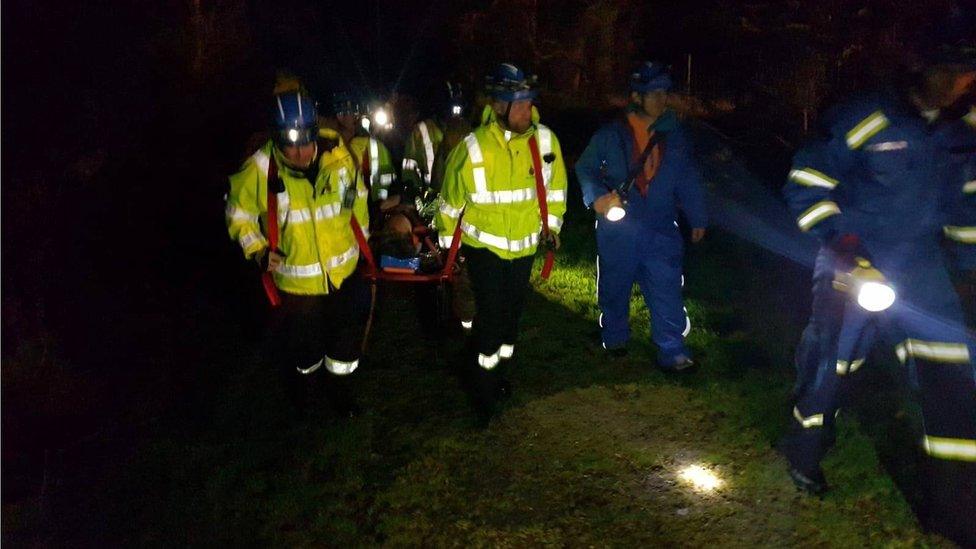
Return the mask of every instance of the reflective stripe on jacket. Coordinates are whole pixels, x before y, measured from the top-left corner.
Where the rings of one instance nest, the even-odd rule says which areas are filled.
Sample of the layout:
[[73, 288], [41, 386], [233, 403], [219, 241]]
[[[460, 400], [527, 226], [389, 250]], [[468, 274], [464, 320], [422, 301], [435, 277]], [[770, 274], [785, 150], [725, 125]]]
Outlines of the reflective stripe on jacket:
[[432, 120], [428, 119], [420, 122], [416, 125], [405, 145], [403, 162], [402, 177], [405, 185], [418, 189], [430, 186], [436, 152], [442, 142], [444, 135], [440, 127]]
[[[329, 294], [329, 281], [336, 289], [355, 271], [359, 254], [358, 245], [349, 223], [353, 211], [363, 227], [367, 226], [366, 189], [361, 177], [357, 178], [356, 165], [336, 132], [322, 129], [319, 136], [339, 144], [331, 150], [318, 152], [319, 171], [314, 186], [299, 173], [286, 166], [280, 153], [271, 140], [245, 161], [240, 171], [229, 177], [230, 187], [227, 200], [226, 219], [229, 235], [242, 246], [245, 257], [250, 258], [269, 246], [262, 227], [267, 227], [267, 179], [271, 156], [275, 158], [279, 176], [284, 184], [284, 192], [278, 193], [279, 248], [285, 256], [283, 264], [273, 275], [276, 285], [284, 292], [303, 295]], [[341, 208], [343, 192], [350, 185], [356, 185], [357, 197], [352, 211]]]
[[[389, 197], [390, 189], [396, 178], [396, 172], [388, 149], [379, 139], [373, 136], [356, 136], [351, 140], [349, 149], [362, 173], [369, 174], [369, 186], [371, 190], [371, 200], [384, 200]], [[364, 155], [368, 154], [368, 163], [364, 165]]]
[[890, 95], [874, 94], [844, 104], [827, 115], [830, 138], [807, 145], [797, 153], [783, 192], [801, 230], [825, 239], [836, 233], [853, 233], [867, 239], [894, 242], [934, 237], [941, 233], [946, 220], [944, 200], [947, 186], [957, 186], [949, 168], [948, 156], [939, 136], [911, 106]]
[[567, 176], [558, 139], [549, 128], [538, 123], [538, 113], [533, 107], [533, 124], [524, 134], [504, 130], [495, 119], [491, 107], [486, 107], [482, 124], [452, 150], [445, 163], [444, 180], [441, 195], [444, 201], [436, 217], [442, 245], [449, 246], [460, 215], [465, 212], [461, 223], [462, 243], [473, 247], [486, 248], [505, 260], [534, 255], [542, 227], [529, 139], [534, 134], [539, 145], [549, 216], [547, 221], [551, 231], [560, 231], [566, 207]]

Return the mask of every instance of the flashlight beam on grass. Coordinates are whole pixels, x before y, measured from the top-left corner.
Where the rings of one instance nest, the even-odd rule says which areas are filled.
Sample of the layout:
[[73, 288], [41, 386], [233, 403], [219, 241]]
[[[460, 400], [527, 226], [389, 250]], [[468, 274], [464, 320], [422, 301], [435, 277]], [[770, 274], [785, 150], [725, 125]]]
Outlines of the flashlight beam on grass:
[[696, 491], [703, 492], [712, 492], [722, 487], [724, 483], [714, 472], [700, 465], [695, 464], [686, 467], [679, 472], [679, 478], [693, 487]]

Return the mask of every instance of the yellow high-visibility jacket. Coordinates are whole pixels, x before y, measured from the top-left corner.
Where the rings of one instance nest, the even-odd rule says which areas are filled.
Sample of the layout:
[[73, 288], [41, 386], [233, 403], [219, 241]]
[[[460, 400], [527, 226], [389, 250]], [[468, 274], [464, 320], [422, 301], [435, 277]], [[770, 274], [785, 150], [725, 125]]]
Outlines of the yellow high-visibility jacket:
[[[267, 247], [267, 189], [270, 158], [274, 157], [285, 191], [277, 194], [278, 207], [279, 249], [285, 255], [283, 265], [273, 273], [275, 284], [284, 292], [302, 295], [321, 295], [330, 293], [330, 281], [333, 288], [339, 288], [344, 280], [356, 270], [360, 250], [350, 224], [350, 218], [354, 214], [365, 232], [368, 225], [366, 191], [362, 178], [358, 176], [354, 160], [342, 143], [338, 133], [323, 128], [319, 133], [321, 149], [323, 142], [336, 144], [332, 150], [318, 150], [319, 171], [314, 186], [298, 172], [287, 167], [281, 154], [270, 140], [245, 161], [240, 171], [229, 177], [230, 187], [227, 200], [226, 221], [230, 237], [242, 246], [245, 257], [249, 259]], [[356, 185], [357, 197], [352, 209], [341, 208], [343, 193], [350, 185]]]
[[[369, 180], [371, 200], [385, 200], [389, 195], [390, 188], [396, 177], [396, 172], [388, 149], [379, 139], [373, 136], [357, 136], [353, 137], [349, 145], [349, 150], [353, 156], [361, 173], [369, 173]], [[364, 164], [364, 155], [368, 155], [366, 161]]]
[[444, 136], [443, 132], [434, 120], [427, 119], [417, 123], [405, 145], [402, 172], [402, 177], [405, 185], [418, 191], [423, 190], [430, 186], [436, 154]]
[[559, 233], [566, 208], [567, 175], [558, 139], [549, 128], [539, 123], [537, 111], [533, 108], [533, 124], [524, 134], [517, 134], [505, 130], [499, 125], [489, 105], [482, 115], [483, 123], [454, 148], [447, 158], [441, 196], [444, 201], [436, 217], [441, 246], [451, 246], [454, 231], [461, 216], [462, 244], [488, 249], [503, 259], [513, 259], [533, 255], [539, 242], [542, 226], [529, 140], [534, 134], [539, 145], [548, 209], [548, 225], [553, 232]]

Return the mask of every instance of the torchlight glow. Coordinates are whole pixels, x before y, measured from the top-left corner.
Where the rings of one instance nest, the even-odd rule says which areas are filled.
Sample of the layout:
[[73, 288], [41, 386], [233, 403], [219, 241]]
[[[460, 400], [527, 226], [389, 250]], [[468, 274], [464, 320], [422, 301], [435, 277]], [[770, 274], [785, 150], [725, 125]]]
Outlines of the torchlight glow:
[[458, 105], [453, 105], [451, 111], [453, 115], [458, 116], [462, 114], [462, 107]]
[[297, 142], [299, 138], [299, 134], [298, 130], [294, 129], [289, 129], [287, 134], [288, 138], [292, 143]]
[[615, 222], [620, 220], [624, 218], [627, 212], [621, 207], [617, 206], [613, 206], [607, 211], [606, 218], [610, 221]]
[[723, 485], [723, 481], [714, 473], [701, 465], [691, 465], [679, 471], [679, 478], [692, 485], [693, 488], [701, 492], [710, 492], [719, 488]]
[[389, 122], [389, 117], [385, 110], [381, 108], [376, 111], [374, 115], [374, 121], [378, 126], [383, 127], [387, 126]]
[[879, 312], [888, 309], [894, 302], [896, 298], [896, 294], [892, 288], [886, 284], [875, 282], [865, 282], [859, 289], [857, 296], [857, 301], [860, 306], [866, 310], [872, 312]]

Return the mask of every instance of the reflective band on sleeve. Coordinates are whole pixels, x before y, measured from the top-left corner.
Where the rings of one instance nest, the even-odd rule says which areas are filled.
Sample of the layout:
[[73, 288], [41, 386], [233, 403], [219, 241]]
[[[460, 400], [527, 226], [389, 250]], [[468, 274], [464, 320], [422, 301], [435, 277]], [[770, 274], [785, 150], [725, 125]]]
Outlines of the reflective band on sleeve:
[[326, 260], [326, 267], [330, 269], [336, 268], [357, 257], [359, 250], [358, 245], [354, 245], [341, 254], [331, 257]]
[[889, 121], [880, 110], [873, 113], [860, 122], [846, 134], [846, 141], [849, 148], [853, 150], [857, 149], [863, 145], [866, 141], [888, 126]]
[[266, 240], [260, 233], [254, 232], [251, 232], [240, 235], [239, 241], [242, 248], [246, 253], [257, 245], [261, 245], [259, 247], [266, 245]]
[[458, 208], [455, 208], [444, 202], [439, 207], [440, 214], [441, 213], [444, 215], [453, 219], [457, 219], [461, 214], [463, 210]]
[[904, 347], [904, 352], [908, 357], [919, 358], [935, 362], [958, 364], [969, 364], [970, 356], [967, 345], [963, 343], [937, 342], [925, 341], [914, 339], [907, 339], [900, 345]]
[[493, 247], [511, 252], [516, 253], [529, 249], [537, 245], [539, 240], [539, 233], [533, 233], [520, 240], [509, 240], [503, 237], [484, 232], [470, 224], [462, 221], [461, 226], [464, 232], [476, 240]]
[[964, 184], [962, 190], [964, 194], [972, 194], [976, 193], [976, 180], [972, 180], [974, 181], [969, 181]]
[[383, 200], [387, 199], [389, 193], [388, 189], [380, 188], [376, 190], [376, 194], [378, 199]]
[[[536, 199], [536, 190], [533, 188], [521, 189], [489, 192], [487, 191], [469, 194], [468, 199], [470, 202], [478, 204], [509, 204], [534, 200]], [[482, 170], [483, 173], [484, 168], [475, 168], [475, 171]]]
[[944, 459], [962, 461], [976, 461], [976, 440], [968, 439], [937, 437], [925, 435], [923, 438], [923, 446], [927, 454], [933, 457]]
[[312, 215], [308, 208], [303, 208], [296, 210], [289, 210], [287, 213], [287, 219], [289, 223], [296, 224], [307, 222], [311, 221]]
[[315, 211], [315, 219], [318, 220], [334, 218], [340, 214], [341, 210], [341, 203], [338, 202], [329, 204], [318, 207]]
[[317, 362], [309, 367], [305, 368], [297, 367], [296, 368], [298, 372], [304, 375], [308, 375], [318, 370], [323, 364], [325, 359], [322, 359]]
[[296, 278], [309, 278], [323, 275], [320, 263], [313, 263], [315, 264], [303, 265], [290, 265], [284, 264], [279, 266], [276, 272], [282, 276]]
[[439, 245], [443, 248], [450, 248], [453, 242], [453, 235], [449, 235], [445, 236], [440, 236], [438, 239]]
[[473, 164], [480, 164], [484, 162], [480, 146], [474, 133], [469, 133], [464, 139], [468, 153], [469, 160]]
[[[685, 327], [682, 333], [682, 337], [687, 337], [690, 333], [692, 327], [691, 324], [690, 317], [688, 314], [687, 308], [683, 307], [684, 312], [686, 321]], [[682, 288], [684, 284], [684, 278], [682, 275]]]
[[827, 217], [841, 213], [839, 206], [834, 201], [822, 201], [815, 204], [809, 208], [797, 219], [797, 223], [802, 232], [808, 232], [812, 227]]
[[226, 217], [230, 220], [237, 222], [245, 222], [256, 223], [258, 220], [258, 215], [249, 213], [244, 209], [228, 205], [225, 211]]
[[487, 182], [485, 169], [483, 166], [473, 167], [473, 176], [476, 190], [476, 194], [482, 194], [487, 193]]
[[380, 184], [383, 186], [388, 186], [393, 182], [394, 178], [393, 174], [382, 174], [380, 177]]
[[818, 171], [811, 168], [804, 168], [797, 170], [792, 170], [789, 174], [789, 179], [803, 186], [816, 187], [820, 187], [828, 189], [833, 189], [837, 186], [838, 181]]
[[417, 162], [413, 159], [407, 158], [403, 158], [402, 169], [408, 171], [412, 170], [416, 170], [418, 166]]
[[845, 375], [848, 373], [852, 373], [858, 370], [862, 366], [866, 359], [861, 358], [850, 362], [843, 360], [838, 360], [836, 364], [836, 373], [839, 375]]
[[325, 366], [328, 371], [336, 375], [346, 375], [350, 374], [356, 370], [358, 366], [359, 360], [347, 361], [341, 361], [329, 358], [327, 355], [324, 359]]
[[270, 166], [270, 157], [266, 153], [261, 150], [257, 150], [252, 156], [261, 173], [266, 174], [268, 173]]
[[895, 350], [896, 355], [899, 361], [903, 364], [907, 363], [908, 353], [904, 343], [899, 343], [901, 344], [896, 345]]
[[816, 414], [806, 417], [802, 416], [797, 407], [794, 407], [793, 413], [796, 420], [805, 428], [819, 427], [823, 426], [824, 418], [824, 414]]
[[537, 131], [540, 153], [543, 160], [543, 175], [544, 185], [548, 188], [552, 180], [553, 162], [545, 162], [545, 157], [552, 153], [552, 131], [546, 126], [539, 124]]
[[370, 173], [371, 177], [374, 182], [378, 176], [379, 178], [379, 156], [378, 143], [376, 139], [371, 137], [368, 142], [369, 146], [370, 164]]
[[514, 351], [514, 345], [508, 344], [502, 344], [499, 349], [498, 355], [502, 359], [509, 359], [513, 357]]
[[944, 226], [944, 232], [947, 238], [959, 242], [967, 244], [976, 244], [976, 227]]
[[547, 219], [547, 223], [550, 228], [559, 231], [564, 221], [561, 218], [551, 214], [548, 214]]
[[547, 202], [565, 202], [566, 198], [565, 191], [561, 190], [547, 190], [546, 196]]
[[433, 145], [426, 123], [422, 121], [419, 124], [419, 128], [424, 146], [426, 169], [425, 179], [429, 182], [432, 171], [434, 158]]
[[484, 369], [489, 370], [493, 369], [498, 363], [500, 359], [499, 351], [497, 351], [493, 354], [489, 355], [481, 354], [479, 352], [478, 359], [479, 366], [480, 366]]

